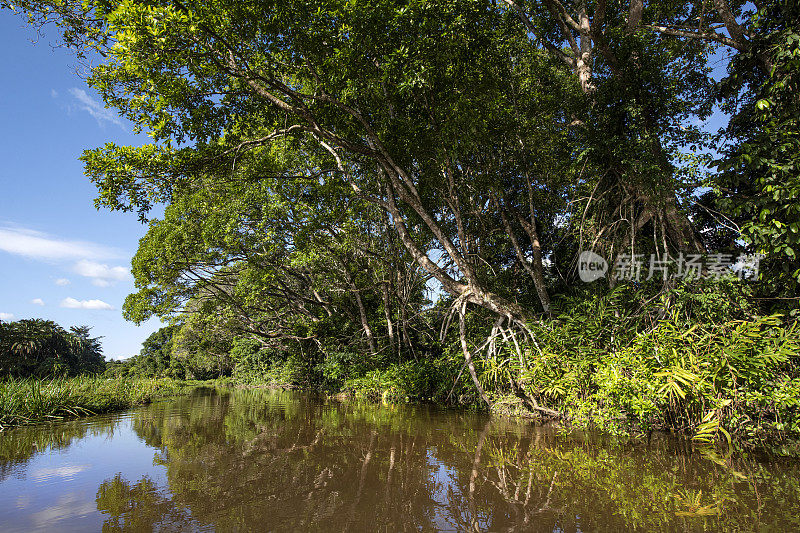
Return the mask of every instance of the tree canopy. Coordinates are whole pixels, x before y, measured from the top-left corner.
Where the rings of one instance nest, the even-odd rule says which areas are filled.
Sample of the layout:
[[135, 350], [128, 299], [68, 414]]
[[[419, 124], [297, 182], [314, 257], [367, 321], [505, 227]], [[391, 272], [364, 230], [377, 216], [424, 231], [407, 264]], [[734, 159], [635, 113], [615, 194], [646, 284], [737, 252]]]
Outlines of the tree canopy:
[[38, 377], [71, 376], [86, 373], [97, 373], [103, 371], [105, 364], [99, 337], [90, 337], [90, 328], [86, 326], [72, 327], [67, 331], [54, 322], [40, 319], [26, 319], [14, 322], [0, 322], [0, 377]]
[[[82, 154], [87, 174], [98, 187], [97, 206], [136, 213], [149, 228], [132, 263], [137, 291], [125, 300], [124, 316], [139, 323], [154, 315], [174, 320], [173, 352], [211, 354], [219, 372], [229, 372], [232, 352], [247, 359], [253, 346], [273, 354], [294, 351], [314, 369], [346, 351], [362, 352], [374, 363], [439, 357], [457, 348], [479, 397], [491, 404], [479, 377], [503, 348], [511, 350], [521, 366], [504, 379], [507, 388], [544, 413], [525, 377], [525, 353], [542, 353], [531, 324], [561, 324], [552, 319], [575, 294], [612, 291], [621, 284], [648, 288], [636, 313], [659, 301], [656, 322], [676, 312], [674, 267], [689, 256], [717, 258], [694, 272], [699, 279], [728, 273], [743, 254], [764, 255], [756, 290], [735, 289], [763, 303], [761, 311], [796, 307], [798, 230], [797, 209], [798, 12], [793, 2], [684, 1], [516, 0], [355, 1], [329, 0], [230, 2], [24, 0], [18, 7], [35, 23], [57, 22], [66, 44], [97, 61], [88, 80], [108, 104], [152, 139], [144, 146], [105, 145]], [[578, 257], [589, 249], [609, 262], [605, 279], [586, 289], [578, 275]], [[666, 266], [660, 279], [615, 267], [640, 257]], [[702, 126], [717, 109], [730, 120], [718, 133]], [[724, 80], [714, 73], [715, 61], [727, 65]], [[151, 217], [155, 205], [165, 206], [163, 217]], [[476, 369], [474, 355], [487, 353]], [[745, 305], [735, 311], [752, 319]], [[698, 278], [694, 290], [707, 291]]]

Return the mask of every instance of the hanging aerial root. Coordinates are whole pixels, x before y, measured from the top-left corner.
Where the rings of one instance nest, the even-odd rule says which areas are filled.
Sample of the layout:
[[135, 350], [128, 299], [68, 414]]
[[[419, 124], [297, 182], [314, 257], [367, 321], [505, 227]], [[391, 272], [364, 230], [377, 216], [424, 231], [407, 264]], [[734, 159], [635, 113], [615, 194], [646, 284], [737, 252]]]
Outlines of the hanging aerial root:
[[[526, 356], [522, 346], [528, 339], [535, 347], [541, 356], [542, 351], [538, 344], [532, 331], [524, 322], [509, 317], [501, 316], [494, 323], [490, 334], [478, 349], [473, 352], [477, 355], [486, 349], [486, 358], [492, 358], [497, 357], [504, 346], [508, 345], [513, 347], [514, 352], [519, 360], [520, 369], [526, 368], [527, 364]], [[459, 338], [465, 361], [446, 399], [449, 400], [466, 366], [482, 400], [491, 408], [492, 404], [478, 378], [473, 359], [473, 353], [469, 348], [466, 327], [466, 314], [468, 293], [463, 293], [453, 303], [443, 323], [439, 338], [443, 340], [456, 314], [459, 322]], [[517, 377], [510, 377], [510, 383], [514, 394], [521, 399], [530, 410], [552, 418], [565, 418], [562, 413], [539, 405], [535, 398], [526, 391]]]

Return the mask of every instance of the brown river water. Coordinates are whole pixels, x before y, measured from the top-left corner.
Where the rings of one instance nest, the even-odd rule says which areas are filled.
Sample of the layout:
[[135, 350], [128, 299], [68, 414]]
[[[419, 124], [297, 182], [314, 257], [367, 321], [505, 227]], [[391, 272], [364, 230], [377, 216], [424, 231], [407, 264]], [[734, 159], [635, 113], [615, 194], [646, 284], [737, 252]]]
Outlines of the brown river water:
[[0, 531], [561, 531], [800, 531], [800, 462], [792, 460], [727, 459], [720, 454], [702, 453], [674, 439], [659, 437], [637, 444], [589, 434], [563, 435], [558, 430], [482, 414], [423, 406], [340, 403], [300, 393], [268, 390], [199, 390], [191, 395], [112, 415], [26, 427], [0, 433]]

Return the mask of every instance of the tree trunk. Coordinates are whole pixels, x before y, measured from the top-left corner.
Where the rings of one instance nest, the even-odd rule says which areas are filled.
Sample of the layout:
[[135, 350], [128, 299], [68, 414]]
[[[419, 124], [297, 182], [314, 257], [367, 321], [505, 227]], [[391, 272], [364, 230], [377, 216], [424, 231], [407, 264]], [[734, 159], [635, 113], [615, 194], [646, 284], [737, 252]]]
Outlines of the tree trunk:
[[528, 262], [508, 219], [502, 207], [498, 203], [498, 209], [507, 234], [513, 246], [519, 262], [532, 279], [535, 288], [539, 297], [540, 302], [545, 313], [549, 313], [551, 304], [544, 281], [543, 274], [541, 267], [541, 249], [538, 240], [532, 241], [534, 249], [538, 246], [539, 251], [538, 255], [539, 263], [536, 270], [536, 254], [534, 251], [533, 266]]
[[392, 352], [395, 350], [395, 338], [394, 327], [392, 319], [391, 304], [391, 292], [390, 288], [391, 280], [391, 272], [388, 280], [381, 282], [385, 318], [387, 322], [387, 327], [389, 339], [389, 345]]
[[459, 320], [460, 340], [462, 349], [470, 375], [477, 390], [482, 400], [491, 408], [492, 404], [479, 381], [472, 359], [470, 351], [467, 343], [465, 318], [466, 306], [466, 302], [463, 302], [459, 310]]
[[371, 354], [377, 353], [377, 346], [372, 329], [369, 325], [366, 311], [360, 292], [346, 266], [343, 264], [343, 271], [347, 281], [351, 288], [352, 293], [356, 302], [362, 327], [367, 338]]

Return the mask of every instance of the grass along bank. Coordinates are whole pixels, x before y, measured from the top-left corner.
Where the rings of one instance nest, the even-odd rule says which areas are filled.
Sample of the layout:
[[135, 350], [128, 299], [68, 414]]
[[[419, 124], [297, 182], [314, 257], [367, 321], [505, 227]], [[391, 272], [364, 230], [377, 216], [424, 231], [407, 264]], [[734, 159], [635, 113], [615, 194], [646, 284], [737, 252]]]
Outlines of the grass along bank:
[[200, 382], [179, 381], [167, 378], [133, 379], [112, 379], [82, 376], [73, 378], [39, 379], [9, 379], [0, 381], [0, 431], [18, 425], [91, 415], [126, 409], [138, 405], [149, 403], [155, 399], [183, 394], [197, 386]]

